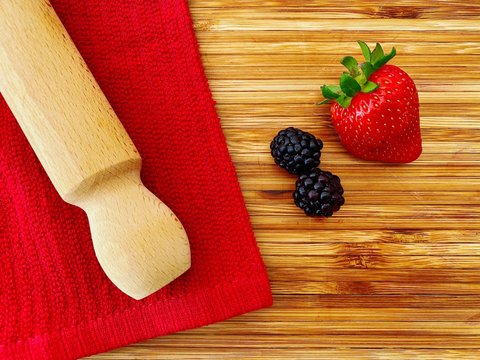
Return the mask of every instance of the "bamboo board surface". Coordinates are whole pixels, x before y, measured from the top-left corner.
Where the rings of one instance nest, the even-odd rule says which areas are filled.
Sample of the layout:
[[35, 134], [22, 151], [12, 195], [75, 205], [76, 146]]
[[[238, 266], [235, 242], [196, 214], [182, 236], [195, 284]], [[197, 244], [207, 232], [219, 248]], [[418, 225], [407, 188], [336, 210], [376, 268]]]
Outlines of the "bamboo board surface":
[[[189, 0], [207, 73], [262, 254], [266, 263], [274, 294], [274, 307], [206, 327], [143, 342], [91, 358], [106, 359], [480, 359], [480, 1], [442, 1], [398, 0], [381, 2], [370, 0], [337, 3], [325, 0]], [[344, 55], [360, 55], [355, 39], [382, 42], [387, 49], [394, 45], [399, 53], [392, 63], [400, 66], [415, 79], [420, 94], [424, 152], [416, 162], [401, 166], [364, 162], [351, 157], [342, 148], [328, 119], [328, 108], [313, 105], [320, 97], [319, 85], [336, 80], [342, 70], [339, 61]], [[332, 218], [324, 220], [307, 218], [292, 204], [291, 195], [295, 179], [274, 166], [268, 152], [269, 142], [279, 129], [293, 125], [312, 132], [323, 140], [322, 167], [339, 175], [345, 188], [347, 204]]]

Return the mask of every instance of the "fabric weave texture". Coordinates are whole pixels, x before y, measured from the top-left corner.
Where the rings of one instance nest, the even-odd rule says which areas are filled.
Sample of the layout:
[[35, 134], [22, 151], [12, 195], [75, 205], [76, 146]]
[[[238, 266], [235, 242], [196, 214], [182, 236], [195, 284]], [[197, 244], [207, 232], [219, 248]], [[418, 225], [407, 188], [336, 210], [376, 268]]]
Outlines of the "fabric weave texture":
[[257, 247], [243, 199], [201, 62], [186, 0], [120, 0], [110, 1], [88, 0], [53, 0], [52, 4], [134, 142], [143, 158], [142, 178], [146, 186], [169, 206], [181, 220], [189, 236], [192, 254], [192, 269], [171, 284], [144, 300], [136, 301], [121, 292], [106, 277], [95, 258], [86, 215], [82, 210], [63, 202], [56, 192], [4, 100], [0, 100], [0, 359], [70, 359], [105, 351], [144, 339], [204, 325], [270, 305], [272, 300], [268, 278]]

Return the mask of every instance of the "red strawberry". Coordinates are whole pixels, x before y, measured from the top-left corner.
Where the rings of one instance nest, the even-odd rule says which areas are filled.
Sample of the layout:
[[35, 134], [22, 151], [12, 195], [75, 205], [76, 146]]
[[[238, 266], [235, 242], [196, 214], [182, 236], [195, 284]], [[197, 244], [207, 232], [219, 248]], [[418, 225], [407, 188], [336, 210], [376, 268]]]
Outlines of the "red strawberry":
[[384, 65], [397, 54], [394, 47], [389, 55], [384, 55], [383, 49], [378, 42], [372, 53], [364, 42], [358, 41], [367, 62], [359, 66], [356, 60], [349, 56], [344, 58], [341, 63], [350, 71], [341, 75], [340, 86], [322, 86], [323, 96], [327, 99], [323, 103], [332, 100], [331, 113], [332, 122], [345, 148], [352, 154], [363, 159], [399, 163], [407, 163], [416, 160], [422, 152], [422, 144], [420, 127], [418, 94], [413, 80], [401, 69], [392, 65]]

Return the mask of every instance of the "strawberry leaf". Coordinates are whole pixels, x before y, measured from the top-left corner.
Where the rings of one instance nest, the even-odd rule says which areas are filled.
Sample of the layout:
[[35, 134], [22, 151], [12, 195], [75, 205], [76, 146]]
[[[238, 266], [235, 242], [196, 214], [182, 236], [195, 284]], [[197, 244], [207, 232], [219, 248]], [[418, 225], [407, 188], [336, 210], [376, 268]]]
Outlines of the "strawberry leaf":
[[379, 43], [376, 43], [376, 46], [371, 55], [371, 61], [369, 61], [373, 64], [377, 63], [376, 62], [384, 57], [384, 53], [383, 49]]
[[388, 55], [384, 56], [378, 60], [374, 63], [374, 68], [375, 70], [379, 69], [384, 65], [396, 55], [396, 50], [394, 46], [391, 51]]
[[357, 76], [359, 73], [359, 69], [357, 60], [353, 57], [351, 56], [347, 56], [342, 59], [341, 64], [345, 66], [349, 71], [352, 76]]
[[361, 92], [361, 87], [358, 83], [353, 77], [348, 74], [343, 74], [341, 77], [340, 82], [340, 86], [344, 94], [348, 96], [348, 97], [352, 97], [356, 95], [360, 90]]
[[361, 49], [363, 54], [366, 61], [366, 62], [370, 62], [371, 58], [371, 52], [368, 46], [365, 42], [358, 40], [357, 41]]
[[373, 82], [369, 81], [363, 86], [362, 91], [362, 92], [366, 93], [370, 93], [376, 90], [379, 86], [379, 85]]
[[366, 60], [363, 64], [359, 64], [356, 59], [350, 56], [344, 57], [341, 62], [348, 70], [343, 73], [340, 78], [340, 86], [332, 86], [322, 85], [321, 90], [325, 100], [318, 104], [323, 104], [333, 100], [339, 103], [341, 106], [346, 108], [350, 106], [353, 97], [360, 92], [367, 93], [373, 93], [380, 85], [368, 80], [374, 72], [383, 66], [396, 55], [396, 49], [392, 48], [391, 52], [386, 56], [382, 47], [378, 42], [372, 52], [365, 42], [359, 40], [357, 41]]
[[347, 108], [350, 106], [352, 99], [353, 98], [348, 96], [342, 95], [340, 97], [335, 100], [342, 106], [342, 107]]
[[362, 63], [362, 68], [363, 74], [364, 74], [366, 79], [368, 80], [371, 75], [375, 70], [372, 64], [368, 62], [367, 62], [363, 64]]
[[327, 99], [335, 99], [339, 97], [340, 95], [337, 93], [341, 90], [339, 86], [330, 86], [324, 85], [321, 87], [322, 95]]

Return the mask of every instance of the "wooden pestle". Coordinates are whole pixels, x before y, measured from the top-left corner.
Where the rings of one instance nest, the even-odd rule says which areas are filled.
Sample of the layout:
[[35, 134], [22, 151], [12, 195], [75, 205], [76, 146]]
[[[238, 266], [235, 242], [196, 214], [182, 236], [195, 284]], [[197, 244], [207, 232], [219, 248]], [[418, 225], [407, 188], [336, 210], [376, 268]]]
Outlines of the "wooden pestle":
[[190, 267], [190, 250], [185, 230], [174, 213], [144, 186], [140, 179], [141, 157], [86, 65], [49, 2], [44, 0], [0, 0], [0, 90], [57, 191], [66, 202], [79, 206], [87, 213], [96, 255], [106, 274], [118, 288], [136, 300], [146, 297], [178, 277]]

